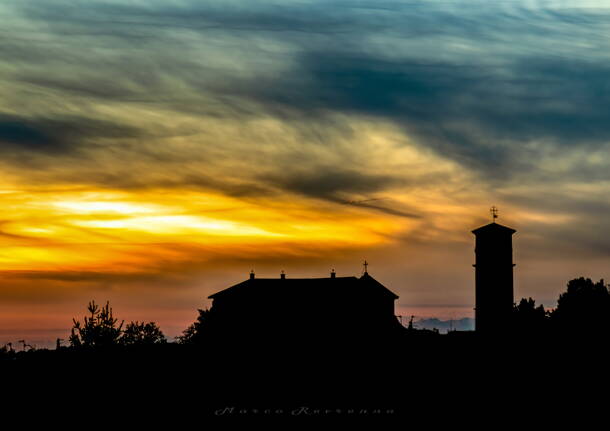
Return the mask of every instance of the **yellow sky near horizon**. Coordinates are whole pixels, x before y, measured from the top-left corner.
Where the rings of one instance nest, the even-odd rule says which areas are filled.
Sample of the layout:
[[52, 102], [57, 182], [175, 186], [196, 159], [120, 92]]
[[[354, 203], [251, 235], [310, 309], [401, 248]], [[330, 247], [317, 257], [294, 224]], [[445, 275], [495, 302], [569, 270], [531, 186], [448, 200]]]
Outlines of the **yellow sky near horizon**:
[[159, 258], [153, 249], [156, 244], [204, 244], [208, 247], [238, 252], [241, 246], [263, 246], [268, 249], [290, 243], [318, 243], [333, 248], [374, 245], [387, 242], [391, 236], [409, 228], [408, 223], [373, 215], [349, 205], [337, 205], [331, 214], [296, 201], [258, 199], [250, 202], [215, 193], [153, 190], [132, 192], [101, 190], [41, 189], [24, 191], [7, 189], [0, 190], [0, 205], [4, 210], [4, 216], [0, 222], [0, 271], [29, 270], [93, 270], [120, 271], [137, 264], [146, 266], [149, 260]]

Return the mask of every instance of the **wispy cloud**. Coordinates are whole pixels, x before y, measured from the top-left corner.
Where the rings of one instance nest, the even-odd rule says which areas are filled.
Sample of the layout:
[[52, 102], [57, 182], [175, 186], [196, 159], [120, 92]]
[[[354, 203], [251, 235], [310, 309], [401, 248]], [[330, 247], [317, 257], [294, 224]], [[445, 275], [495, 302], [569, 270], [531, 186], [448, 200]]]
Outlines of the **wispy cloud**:
[[[163, 285], [163, 273], [196, 274], [214, 255], [226, 270], [253, 264], [252, 254], [261, 253], [269, 262], [298, 261], [321, 266], [317, 253], [329, 260], [360, 259], [366, 248], [390, 266], [391, 256], [405, 255], [399, 266], [419, 274], [411, 280], [424, 303], [444, 304], [448, 279], [466, 280], [457, 262], [445, 279], [425, 278], [410, 261], [427, 268], [452, 260], [440, 250], [452, 250], [455, 263], [470, 251], [469, 227], [486, 221], [486, 208], [492, 203], [501, 206], [501, 218], [518, 229], [527, 258], [541, 263], [557, 252], [585, 265], [610, 255], [605, 202], [610, 191], [609, 37], [610, 8], [602, 1], [583, 1], [569, 7], [555, 0], [496, 2], [480, 1], [298, 1], [272, 2], [167, 0], [125, 1], [10, 0], [0, 5], [0, 203], [5, 210], [0, 223], [0, 265], [20, 287], [35, 278], [60, 290], [62, 283], [90, 286], [147, 283]], [[89, 202], [156, 206], [154, 214], [79, 213], [55, 206], [69, 198]], [[270, 232], [266, 241], [236, 245], [229, 230], [245, 232]], [[471, 286], [462, 281], [454, 299], [464, 304]], [[208, 234], [203, 227], [228, 229], [225, 236]], [[121, 265], [101, 270], [91, 262], [103, 262]], [[412, 287], [402, 285], [402, 274], [391, 277], [405, 292]], [[532, 280], [532, 289], [547, 293]], [[601, 266], [585, 266], [601, 273]], [[550, 280], [549, 270], [539, 280]]]

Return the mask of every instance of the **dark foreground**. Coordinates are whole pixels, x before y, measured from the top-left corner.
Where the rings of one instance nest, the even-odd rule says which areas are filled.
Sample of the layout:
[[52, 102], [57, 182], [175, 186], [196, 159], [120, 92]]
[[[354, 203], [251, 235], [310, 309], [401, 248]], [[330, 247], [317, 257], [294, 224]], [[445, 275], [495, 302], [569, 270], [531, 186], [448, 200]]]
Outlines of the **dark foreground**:
[[608, 376], [606, 340], [573, 338], [569, 341], [560, 338], [543, 340], [517, 338], [483, 339], [470, 334], [462, 336], [411, 337], [371, 341], [365, 344], [338, 342], [312, 342], [307, 345], [289, 341], [281, 343], [209, 343], [199, 347], [173, 344], [94, 351], [64, 349], [57, 351], [39, 351], [20, 355], [17, 359], [0, 361], [5, 389], [10, 387], [11, 403], [33, 409], [68, 410], [108, 416], [125, 414], [150, 420], [165, 417], [211, 416], [234, 417], [272, 416], [277, 417], [407, 417], [435, 423], [481, 420], [483, 414], [505, 422], [533, 415], [548, 421], [585, 409], [594, 413], [599, 406], [605, 412]]

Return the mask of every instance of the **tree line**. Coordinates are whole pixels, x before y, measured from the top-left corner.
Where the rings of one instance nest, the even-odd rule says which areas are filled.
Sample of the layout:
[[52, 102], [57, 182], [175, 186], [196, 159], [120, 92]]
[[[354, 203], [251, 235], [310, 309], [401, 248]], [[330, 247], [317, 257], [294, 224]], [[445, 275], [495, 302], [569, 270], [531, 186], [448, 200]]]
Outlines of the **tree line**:
[[512, 329], [518, 333], [530, 333], [534, 334], [545, 333], [572, 334], [593, 334], [610, 333], [610, 298], [609, 285], [605, 284], [603, 279], [595, 282], [588, 278], [581, 277], [568, 282], [566, 291], [561, 293], [557, 301], [557, 306], [553, 309], [547, 310], [541, 305], [536, 306], [535, 300], [531, 298], [520, 300], [513, 308], [513, 316]]
[[[610, 333], [610, 285], [606, 285], [603, 279], [595, 282], [588, 278], [581, 277], [569, 281], [565, 292], [560, 294], [555, 309], [545, 309], [543, 305], [537, 305], [533, 298], [523, 298], [513, 306], [511, 329], [518, 334], [593, 334]], [[88, 315], [81, 320], [74, 318], [69, 339], [69, 346], [62, 347], [58, 338], [57, 349], [89, 349], [110, 348], [118, 346], [151, 346], [169, 343], [167, 339], [158, 325], [154, 322], [131, 321], [127, 325], [114, 316], [109, 301], [101, 307], [92, 300], [87, 307]], [[176, 337], [175, 344], [201, 345], [207, 337], [211, 311], [207, 309], [199, 309], [197, 320]], [[0, 356], [15, 354], [15, 350], [10, 342], [0, 348]], [[35, 350], [33, 346], [28, 345], [25, 340], [21, 340], [24, 349]]]

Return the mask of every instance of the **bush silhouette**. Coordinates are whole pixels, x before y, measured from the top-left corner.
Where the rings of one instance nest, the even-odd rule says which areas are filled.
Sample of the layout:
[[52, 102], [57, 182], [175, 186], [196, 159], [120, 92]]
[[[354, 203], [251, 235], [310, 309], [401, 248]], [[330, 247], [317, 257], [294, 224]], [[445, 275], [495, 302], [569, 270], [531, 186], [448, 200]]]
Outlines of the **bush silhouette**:
[[120, 339], [121, 344], [126, 345], [148, 345], [166, 343], [167, 341], [161, 329], [153, 322], [146, 323], [137, 321], [129, 323], [126, 327]]
[[108, 347], [118, 344], [122, 331], [123, 322], [117, 325], [118, 319], [114, 318], [108, 301], [105, 306], [101, 308], [92, 300], [88, 305], [89, 317], [85, 316], [82, 325], [79, 320], [73, 319], [73, 326], [69, 340], [72, 347]]

